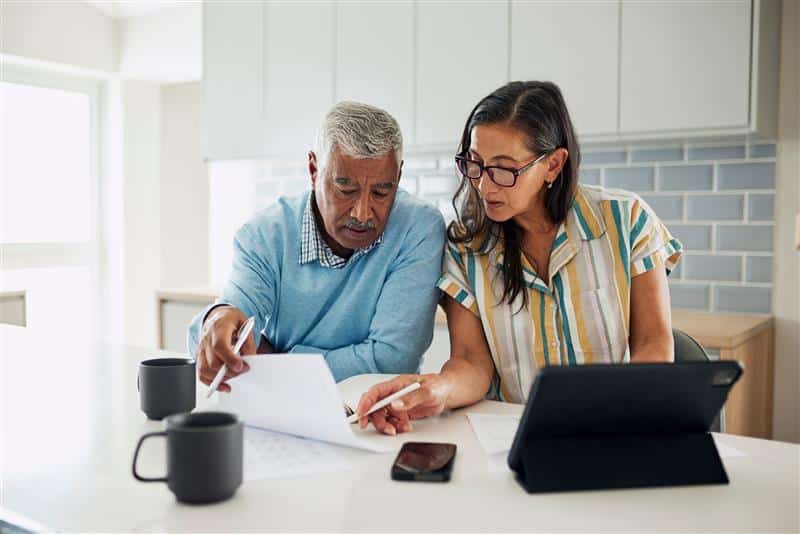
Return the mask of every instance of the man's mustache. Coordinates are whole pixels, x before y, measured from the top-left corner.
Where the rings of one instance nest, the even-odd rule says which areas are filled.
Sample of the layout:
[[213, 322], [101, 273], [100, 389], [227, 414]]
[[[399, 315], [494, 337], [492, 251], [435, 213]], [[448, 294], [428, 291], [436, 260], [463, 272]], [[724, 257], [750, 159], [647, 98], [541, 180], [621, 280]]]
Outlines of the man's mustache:
[[349, 229], [360, 231], [369, 230], [373, 230], [377, 227], [372, 219], [368, 220], [362, 223], [358, 219], [352, 218], [346, 222], [345, 226]]

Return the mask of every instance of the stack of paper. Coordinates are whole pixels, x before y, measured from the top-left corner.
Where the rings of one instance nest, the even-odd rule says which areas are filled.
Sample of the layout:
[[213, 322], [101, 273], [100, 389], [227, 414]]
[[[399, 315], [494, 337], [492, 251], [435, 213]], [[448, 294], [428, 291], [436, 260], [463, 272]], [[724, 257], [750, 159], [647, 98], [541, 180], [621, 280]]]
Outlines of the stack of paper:
[[374, 432], [356, 434], [346, 420], [342, 398], [326, 363], [320, 354], [270, 354], [246, 357], [250, 371], [228, 381], [232, 389], [230, 394], [220, 394], [219, 409], [237, 414], [246, 425], [263, 429], [376, 452], [390, 452], [399, 449], [400, 442]]

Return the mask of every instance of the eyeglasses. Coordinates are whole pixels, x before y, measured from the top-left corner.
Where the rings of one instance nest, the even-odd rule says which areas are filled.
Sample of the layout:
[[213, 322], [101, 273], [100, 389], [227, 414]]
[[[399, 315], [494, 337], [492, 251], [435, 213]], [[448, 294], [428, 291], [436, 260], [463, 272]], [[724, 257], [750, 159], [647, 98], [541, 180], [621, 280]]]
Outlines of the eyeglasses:
[[517, 169], [508, 168], [497, 166], [486, 166], [479, 162], [471, 159], [465, 156], [455, 156], [456, 165], [460, 173], [465, 177], [475, 181], [479, 181], [485, 171], [492, 182], [503, 187], [513, 187], [519, 175], [535, 165], [549, 154], [543, 154], [524, 166]]

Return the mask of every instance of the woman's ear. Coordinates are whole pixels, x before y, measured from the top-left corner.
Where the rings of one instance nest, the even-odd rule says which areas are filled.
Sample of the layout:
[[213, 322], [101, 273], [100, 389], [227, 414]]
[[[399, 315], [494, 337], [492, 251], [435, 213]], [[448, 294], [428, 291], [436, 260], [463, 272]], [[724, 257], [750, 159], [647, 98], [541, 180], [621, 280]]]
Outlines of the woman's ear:
[[557, 180], [568, 158], [569, 154], [566, 148], [556, 148], [547, 160], [548, 162], [547, 177], [546, 182], [551, 183]]

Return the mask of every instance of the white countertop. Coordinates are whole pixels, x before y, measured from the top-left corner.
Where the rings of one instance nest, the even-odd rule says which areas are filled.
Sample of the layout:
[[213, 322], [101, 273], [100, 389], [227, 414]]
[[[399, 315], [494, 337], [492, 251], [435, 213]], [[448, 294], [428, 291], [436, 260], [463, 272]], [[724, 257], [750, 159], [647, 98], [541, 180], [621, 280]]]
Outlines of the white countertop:
[[[744, 452], [745, 456], [724, 458], [731, 485], [527, 495], [509, 473], [493, 473], [466, 419], [465, 412], [520, 414], [520, 406], [489, 402], [418, 423], [415, 431], [397, 440], [450, 441], [459, 445], [452, 481], [446, 484], [395, 482], [388, 477], [393, 456], [345, 450], [354, 467], [349, 471], [313, 477], [245, 482], [232, 500], [214, 505], [193, 506], [177, 503], [164, 484], [143, 484], [134, 480], [129, 470], [136, 440], [143, 432], [161, 429], [161, 423], [148, 421], [139, 410], [135, 378], [138, 361], [157, 352], [131, 348], [52, 340], [40, 343], [23, 329], [1, 328], [0, 335], [2, 390], [2, 506], [59, 531], [364, 531], [759, 531], [799, 531], [800, 446], [726, 435], [715, 436], [718, 441]], [[150, 445], [139, 466], [143, 474], [155, 476], [163, 472], [163, 446]]]

